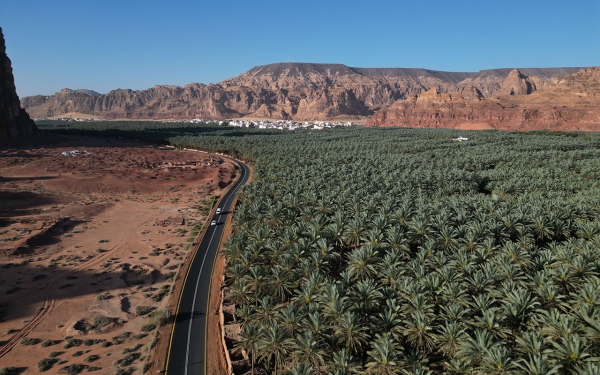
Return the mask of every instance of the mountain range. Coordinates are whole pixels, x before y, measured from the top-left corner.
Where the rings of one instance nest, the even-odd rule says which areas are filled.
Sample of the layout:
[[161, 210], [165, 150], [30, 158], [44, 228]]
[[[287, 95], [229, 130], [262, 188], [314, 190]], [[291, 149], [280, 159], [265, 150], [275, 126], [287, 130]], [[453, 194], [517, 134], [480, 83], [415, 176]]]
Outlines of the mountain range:
[[[340, 64], [280, 63], [255, 67], [244, 73], [216, 84], [191, 83], [183, 87], [160, 85], [144, 90], [117, 89], [102, 95], [90, 90], [76, 90], [64, 89], [50, 96], [33, 96], [22, 98], [21, 104], [33, 118], [55, 117], [67, 113], [79, 113], [110, 119], [124, 118], [133, 119], [200, 119], [259, 118], [306, 120], [367, 120], [372, 125], [421, 126], [454, 126], [466, 122], [488, 123], [490, 127], [507, 128], [502, 121], [490, 122], [489, 116], [499, 117], [494, 110], [497, 106], [523, 109], [518, 106], [524, 97], [536, 97], [537, 107], [547, 105], [561, 107], [565, 105], [590, 106], [592, 112], [598, 113], [596, 87], [592, 84], [574, 84], [582, 68], [514, 68], [486, 70], [475, 72], [447, 72], [413, 68], [355, 68]], [[569, 103], [563, 103], [561, 95], [554, 95], [551, 102], [546, 103], [544, 93], [561, 91], [555, 87], [566, 89], [586, 88], [588, 101], [569, 99]], [[596, 117], [563, 112], [563, 116], [568, 116], [594, 122]], [[513, 113], [510, 117], [510, 128], [519, 128], [518, 117]], [[442, 109], [444, 114], [461, 109], [455, 115], [439, 117]], [[577, 120], [569, 121], [569, 128]], [[412, 106], [410, 113], [405, 112]]]

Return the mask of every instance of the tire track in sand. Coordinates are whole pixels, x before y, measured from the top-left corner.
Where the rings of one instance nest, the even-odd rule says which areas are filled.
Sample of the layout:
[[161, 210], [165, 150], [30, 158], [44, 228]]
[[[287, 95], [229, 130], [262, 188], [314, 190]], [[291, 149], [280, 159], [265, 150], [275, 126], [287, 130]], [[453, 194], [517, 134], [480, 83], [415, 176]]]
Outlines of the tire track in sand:
[[[51, 313], [56, 303], [55, 294], [57, 285], [64, 280], [64, 278], [70, 274], [92, 266], [96, 265], [130, 243], [127, 239], [114, 247], [113, 249], [101, 254], [97, 257], [72, 269], [57, 277], [44, 287], [44, 304], [33, 319], [28, 322], [25, 326], [3, 345], [0, 349], [0, 358], [9, 352], [20, 340], [26, 336], [42, 321]], [[5, 300], [7, 302], [13, 301], [32, 291], [27, 289], [16, 294]]]

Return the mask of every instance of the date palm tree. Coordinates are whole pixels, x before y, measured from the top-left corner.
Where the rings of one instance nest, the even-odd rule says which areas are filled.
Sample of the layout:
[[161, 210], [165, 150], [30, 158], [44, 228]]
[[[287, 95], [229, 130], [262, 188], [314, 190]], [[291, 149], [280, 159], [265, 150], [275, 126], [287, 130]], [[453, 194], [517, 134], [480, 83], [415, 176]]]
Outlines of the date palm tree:
[[277, 324], [271, 326], [262, 330], [258, 344], [259, 356], [274, 364], [274, 374], [277, 375], [279, 369], [282, 365], [289, 352], [293, 349], [293, 342], [286, 333], [285, 329]]
[[368, 374], [387, 375], [397, 374], [401, 367], [397, 361], [399, 359], [399, 347], [393, 338], [389, 333], [385, 333], [376, 335], [375, 340], [371, 344], [372, 350], [368, 351], [368, 360], [366, 364], [367, 372]]
[[350, 350], [350, 353], [355, 353], [360, 352], [368, 341], [369, 335], [368, 336], [369, 329], [363, 325], [361, 325], [358, 318], [354, 313], [347, 311], [333, 328], [333, 337], [341, 346]]
[[311, 331], [307, 331], [298, 335], [297, 335], [292, 346], [292, 357], [295, 362], [306, 364], [314, 368], [318, 368], [325, 363], [326, 353]]
[[557, 365], [551, 361], [546, 356], [539, 354], [532, 354], [534, 355], [529, 355], [527, 361], [524, 358], [514, 364], [521, 370], [520, 372], [525, 375], [552, 375], [558, 373], [562, 367], [561, 365]]
[[244, 326], [240, 332], [240, 339], [236, 342], [236, 347], [241, 348], [247, 352], [250, 358], [251, 364], [251, 374], [254, 375], [254, 370], [256, 358], [258, 357], [258, 353], [259, 345], [261, 341], [261, 330], [257, 324], [250, 323]]

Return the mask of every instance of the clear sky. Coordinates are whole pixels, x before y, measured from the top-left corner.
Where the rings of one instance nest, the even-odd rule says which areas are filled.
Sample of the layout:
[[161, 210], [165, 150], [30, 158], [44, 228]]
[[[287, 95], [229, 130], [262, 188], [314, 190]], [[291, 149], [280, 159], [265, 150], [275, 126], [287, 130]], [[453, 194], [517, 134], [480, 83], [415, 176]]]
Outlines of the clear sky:
[[322, 0], [287, 1], [263, 0], [115, 0], [0, 0], [0, 23], [6, 38], [8, 55], [12, 60], [18, 93], [21, 97], [38, 94], [51, 94], [65, 87], [91, 89], [103, 93], [119, 88], [145, 89], [156, 84], [184, 85], [191, 82], [214, 83], [239, 74], [257, 65], [288, 61], [338, 63], [356, 67], [414, 67], [450, 71], [470, 71], [506, 67], [600, 66], [600, 0], [594, 0], [495, 0], [390, 0], [386, 1]]

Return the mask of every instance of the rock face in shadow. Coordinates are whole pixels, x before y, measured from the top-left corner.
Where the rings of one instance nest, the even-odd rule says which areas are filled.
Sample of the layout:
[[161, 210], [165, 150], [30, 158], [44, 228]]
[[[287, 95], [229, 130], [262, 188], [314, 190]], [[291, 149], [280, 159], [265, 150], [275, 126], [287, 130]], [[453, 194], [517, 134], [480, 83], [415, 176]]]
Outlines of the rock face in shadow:
[[378, 126], [396, 126], [426, 128], [436, 127], [470, 129], [531, 130], [551, 129], [558, 130], [579, 130], [600, 131], [600, 67], [582, 69], [572, 75], [564, 76], [559, 75], [549, 82], [526, 76], [517, 70], [513, 70], [502, 83], [495, 96], [486, 98], [474, 87], [464, 90], [459, 94], [441, 93], [433, 89], [422, 94], [396, 101], [393, 105], [378, 112], [368, 121], [367, 125]]
[[[237, 117], [307, 120], [362, 119], [372, 115], [382, 108], [388, 107], [398, 100], [408, 98], [434, 88], [443, 93], [490, 97], [502, 89], [507, 89], [509, 85], [504, 83], [510, 75], [511, 69], [484, 70], [476, 73], [462, 72], [446, 72], [412, 68], [355, 68], [338, 64], [280, 63], [255, 67], [244, 73], [216, 84], [205, 85], [194, 82], [183, 87], [162, 85], [136, 91], [125, 89], [114, 90], [102, 95], [86, 90], [76, 90], [64, 89], [50, 96], [35, 96], [23, 98], [21, 103], [34, 118], [53, 117], [68, 113], [82, 113], [109, 119], [121, 118], [138, 119], [189, 119], [193, 118], [216, 119], [239, 118]], [[544, 86], [558, 74], [568, 75], [575, 72], [580, 68], [546, 68], [542, 69], [520, 69], [521, 73], [536, 77], [534, 81], [536, 88]]]
[[30, 135], [36, 130], [36, 126], [27, 113], [21, 106], [14, 82], [14, 78], [12, 70], [11, 61], [6, 54], [6, 47], [3, 33], [0, 27], [0, 138], [5, 138], [26, 135]]

